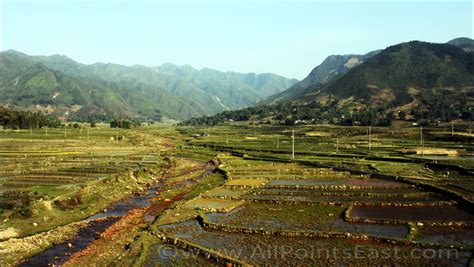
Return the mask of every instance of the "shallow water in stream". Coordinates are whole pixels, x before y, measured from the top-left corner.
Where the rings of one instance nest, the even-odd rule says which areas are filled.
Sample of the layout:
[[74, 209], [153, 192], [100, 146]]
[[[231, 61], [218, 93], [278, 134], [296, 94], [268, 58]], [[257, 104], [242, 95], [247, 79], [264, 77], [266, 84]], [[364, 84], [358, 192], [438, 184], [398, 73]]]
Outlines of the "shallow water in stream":
[[[145, 194], [141, 195], [133, 196], [123, 201], [115, 203], [106, 208], [104, 212], [98, 213], [84, 220], [91, 221], [90, 225], [81, 229], [75, 238], [54, 246], [42, 252], [31, 257], [19, 265], [22, 266], [47, 266], [51, 264], [59, 265], [68, 260], [71, 255], [84, 249], [97, 238], [96, 237], [106, 230], [111, 225], [119, 220], [119, 218], [127, 214], [130, 210], [147, 207], [151, 205], [150, 200], [156, 196], [155, 192], [161, 188], [162, 183], [158, 182], [147, 190]], [[73, 246], [69, 249], [68, 247], [69, 242]]]
[[[96, 237], [106, 230], [110, 226], [133, 209], [151, 207], [152, 212], [166, 208], [171, 202], [165, 205], [161, 204], [153, 209], [151, 200], [157, 196], [156, 192], [160, 190], [163, 184], [160, 180], [146, 190], [145, 194], [134, 195], [122, 201], [110, 205], [102, 212], [96, 214], [84, 220], [91, 221], [90, 225], [80, 230], [78, 235], [73, 239], [63, 242], [25, 260], [20, 266], [47, 266], [53, 264], [57, 265], [65, 262], [75, 253], [80, 251], [85, 248], [96, 239]], [[201, 176], [201, 178], [213, 172], [215, 169], [208, 169], [211, 167], [207, 166], [202, 170], [206, 170]], [[154, 214], [148, 213], [145, 216], [145, 220], [150, 222], [155, 219]], [[68, 243], [71, 243], [72, 247], [68, 249]]]

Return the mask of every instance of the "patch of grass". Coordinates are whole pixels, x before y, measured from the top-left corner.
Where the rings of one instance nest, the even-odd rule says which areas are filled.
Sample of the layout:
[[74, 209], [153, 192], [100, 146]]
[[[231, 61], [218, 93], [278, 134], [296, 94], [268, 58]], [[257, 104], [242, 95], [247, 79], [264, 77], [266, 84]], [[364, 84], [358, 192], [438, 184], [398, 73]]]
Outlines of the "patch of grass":
[[252, 203], [244, 206], [233, 212], [226, 214], [218, 215], [214, 217], [210, 216], [216, 223], [233, 225], [234, 226], [255, 228], [274, 229], [282, 229], [299, 230], [303, 229], [312, 230], [326, 230], [330, 227], [327, 225], [341, 216], [346, 207], [316, 206], [310, 206], [302, 204], [291, 205], [285, 204], [274, 204]]

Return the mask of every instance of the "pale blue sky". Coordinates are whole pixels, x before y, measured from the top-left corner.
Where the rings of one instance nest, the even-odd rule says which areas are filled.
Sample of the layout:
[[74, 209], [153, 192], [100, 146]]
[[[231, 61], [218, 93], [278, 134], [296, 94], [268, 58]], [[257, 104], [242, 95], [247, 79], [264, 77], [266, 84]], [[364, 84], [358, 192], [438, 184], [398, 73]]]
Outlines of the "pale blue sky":
[[290, 77], [302, 79], [329, 54], [365, 53], [397, 43], [412, 40], [444, 42], [459, 36], [472, 37], [472, 19], [473, 7], [471, 1], [458, 2], [424, 1], [418, 3], [385, 1], [272, 1], [160, 1], [142, 0], [134, 1], [50, 0], [46, 1], [0, 0], [2, 8], [2, 19], [1, 50], [14, 49], [28, 54], [37, 55], [63, 54], [83, 63], [105, 62], [129, 65], [138, 64], [153, 66], [168, 62], [180, 65], [189, 64], [197, 68], [209, 67], [224, 71], [253, 72], [270, 72]]

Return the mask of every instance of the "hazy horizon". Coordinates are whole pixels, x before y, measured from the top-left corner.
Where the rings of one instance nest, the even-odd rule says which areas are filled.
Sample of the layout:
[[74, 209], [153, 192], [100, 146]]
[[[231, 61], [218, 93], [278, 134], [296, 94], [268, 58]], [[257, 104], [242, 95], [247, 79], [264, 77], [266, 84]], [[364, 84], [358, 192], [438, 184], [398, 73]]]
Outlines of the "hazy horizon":
[[253, 3], [235, 1], [224, 3], [201, 1], [172, 3], [165, 1], [119, 1], [105, 1], [100, 3], [93, 1], [73, 1], [69, 3], [54, 1], [6, 1], [2, 1], [2, 32], [1, 51], [12, 49], [31, 55], [64, 55], [80, 63], [91, 64], [99, 62], [126, 65], [160, 66], [165, 63], [180, 65], [189, 65], [197, 69], [208, 68], [224, 71], [251, 73], [272, 73], [301, 80], [328, 56], [335, 54], [362, 54], [398, 43], [414, 40], [442, 43], [458, 37], [472, 37], [472, 3], [467, 1], [454, 3], [434, 2], [411, 3], [407, 2], [352, 2], [348, 3], [319, 1], [283, 2], [274, 3], [263, 1]]

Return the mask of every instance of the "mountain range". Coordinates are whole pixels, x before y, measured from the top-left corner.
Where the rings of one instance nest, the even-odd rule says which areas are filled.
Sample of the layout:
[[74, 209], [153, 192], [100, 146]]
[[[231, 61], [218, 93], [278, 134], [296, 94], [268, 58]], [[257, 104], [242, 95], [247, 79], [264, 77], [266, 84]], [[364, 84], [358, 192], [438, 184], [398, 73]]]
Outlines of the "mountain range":
[[454, 86], [458, 85], [462, 87], [471, 83], [472, 79], [469, 78], [472, 73], [471, 65], [472, 53], [474, 49], [474, 40], [465, 37], [453, 39], [445, 44], [439, 44], [415, 41], [395, 45], [382, 50], [373, 51], [363, 55], [333, 55], [328, 57], [305, 78], [288, 89], [269, 98], [261, 103], [267, 104], [290, 101], [294, 101], [302, 103], [318, 100], [322, 101], [328, 97], [336, 97], [347, 104], [361, 101], [366, 104], [374, 104], [378, 102], [387, 100], [402, 103], [412, 99], [411, 95], [420, 88], [436, 88]]
[[363, 55], [352, 54], [344, 55], [332, 55], [326, 58], [321, 64], [314, 68], [306, 78], [282, 92], [269, 97], [269, 98], [261, 102], [267, 104], [282, 101], [287, 101], [296, 98], [307, 88], [311, 86], [324, 84], [337, 77], [341, 76], [354, 67], [360, 65], [374, 55], [380, 52], [380, 50], [376, 50]]
[[169, 63], [153, 67], [139, 65], [129, 66], [99, 63], [88, 65], [79, 63], [65, 56], [60, 55], [44, 56], [31, 56], [12, 50], [0, 53], [0, 105], [13, 108], [44, 112], [66, 120], [88, 120], [92, 119], [105, 120], [116, 116], [158, 120], [163, 116], [179, 120], [197, 116], [210, 115], [225, 110], [236, 109], [251, 105], [293, 85], [297, 80], [268, 73], [263, 74], [223, 72], [206, 68], [198, 70], [188, 65], [178, 66]]
[[[414, 41], [398, 44], [362, 55], [331, 55], [313, 69], [307, 77], [301, 81], [270, 74], [223, 72], [206, 68], [198, 70], [188, 65], [178, 66], [172, 64], [150, 67], [139, 65], [129, 66], [99, 63], [88, 65], [79, 63], [65, 56], [31, 56], [12, 50], [0, 53], [0, 105], [29, 110], [41, 110], [65, 120], [87, 120], [91, 117], [102, 121], [116, 116], [158, 120], [163, 116], [181, 120], [224, 112], [213, 117], [222, 119], [233, 114], [231, 110], [252, 106], [278, 106], [290, 104], [314, 110], [305, 112], [307, 117], [323, 111], [330, 114], [351, 111], [360, 111], [382, 106], [385, 112], [425, 113], [422, 117], [452, 118], [465, 113], [474, 106], [474, 41], [469, 38], [458, 38], [445, 43], [433, 43]], [[250, 118], [252, 107], [236, 113], [238, 118]], [[275, 108], [272, 114], [285, 113]]]
[[334, 117], [345, 118], [351, 114], [360, 113], [360, 118], [377, 115], [384, 125], [388, 120], [385, 116], [392, 117], [402, 111], [410, 117], [427, 120], [450, 120], [458, 118], [471, 118], [474, 105], [474, 40], [467, 38], [458, 38], [445, 43], [432, 43], [417, 41], [412, 41], [398, 44], [362, 55], [333, 55], [326, 58], [319, 66], [315, 67], [307, 77], [286, 90], [260, 102], [259, 106], [234, 112], [225, 112], [208, 119], [194, 120], [190, 124], [223, 122], [227, 119], [254, 118], [262, 120], [289, 118], [293, 121], [303, 118], [310, 119], [317, 117], [324, 121], [332, 121]]
[[338, 106], [354, 107], [367, 106], [377, 104], [384, 104], [392, 106], [400, 106], [410, 103], [422, 104], [421, 93], [450, 91], [457, 95], [471, 92], [474, 85], [474, 53], [470, 52], [473, 46], [472, 39], [469, 43], [467, 37], [453, 40], [445, 44], [440, 44], [415, 41], [394, 45], [376, 53], [370, 53], [365, 56], [366, 61], [353, 68], [347, 69], [345, 74], [333, 78], [326, 82], [312, 83], [300, 89], [296, 95], [293, 90], [286, 100], [305, 103], [313, 101], [324, 102], [330, 97], [338, 99]]

